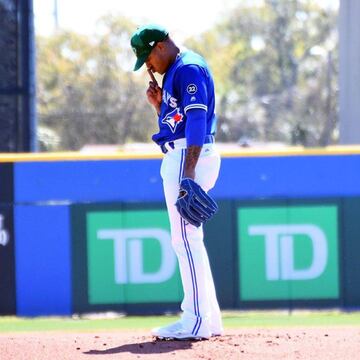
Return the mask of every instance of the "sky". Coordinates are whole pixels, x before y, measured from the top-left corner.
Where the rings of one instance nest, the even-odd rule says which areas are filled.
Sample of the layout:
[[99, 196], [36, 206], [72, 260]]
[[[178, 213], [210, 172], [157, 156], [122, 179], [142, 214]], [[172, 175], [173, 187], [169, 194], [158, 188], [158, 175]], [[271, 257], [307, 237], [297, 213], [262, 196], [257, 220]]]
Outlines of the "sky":
[[[36, 34], [45, 36], [53, 33], [55, 27], [54, 14], [55, 3], [57, 2], [58, 16], [59, 27], [75, 31], [79, 33], [90, 34], [94, 33], [96, 20], [101, 16], [109, 13], [123, 15], [128, 17], [138, 25], [150, 22], [158, 23], [166, 27], [172, 35], [175, 40], [182, 40], [189, 36], [199, 34], [208, 29], [221, 20], [222, 15], [230, 10], [238, 4], [247, 2], [254, 3], [262, 0], [97, 0], [33, 0], [34, 6], [34, 12], [35, 30]], [[326, 6], [338, 6], [339, 0], [318, 0]]]
[[[221, 1], [211, 0], [103, 0], [95, 1], [83, 0], [57, 0], [59, 27], [74, 30], [77, 32], [88, 34], [94, 33], [95, 24], [97, 19], [101, 16], [109, 13], [123, 15], [128, 17], [138, 25], [150, 22], [157, 23], [165, 26], [174, 36], [174, 32], [180, 37], [185, 37], [191, 34], [198, 34], [210, 28], [219, 18], [223, 12], [244, 0], [223, 0]], [[54, 4], [56, 0], [34, 0], [35, 30], [37, 34], [44, 35], [51, 34], [54, 29]]]

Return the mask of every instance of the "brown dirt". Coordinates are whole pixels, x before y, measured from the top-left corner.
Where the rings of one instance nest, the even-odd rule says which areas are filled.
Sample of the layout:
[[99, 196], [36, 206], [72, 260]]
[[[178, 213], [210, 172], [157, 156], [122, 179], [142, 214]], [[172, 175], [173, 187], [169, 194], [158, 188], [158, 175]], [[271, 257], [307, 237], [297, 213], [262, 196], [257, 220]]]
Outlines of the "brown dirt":
[[88, 333], [59, 332], [17, 333], [0, 335], [0, 360], [68, 360], [87, 359], [98, 360], [119, 359], [126, 360], [135, 359], [158, 360], [172, 359], [229, 360], [277, 360], [281, 359], [298, 360], [360, 360], [360, 327], [338, 327], [322, 328], [318, 327], [302, 328], [295, 327], [286, 329], [275, 328], [259, 329], [247, 329], [227, 330], [224, 336], [204, 341], [191, 342], [187, 341], [154, 341], [152, 337], [143, 331], [123, 332], [125, 331]]

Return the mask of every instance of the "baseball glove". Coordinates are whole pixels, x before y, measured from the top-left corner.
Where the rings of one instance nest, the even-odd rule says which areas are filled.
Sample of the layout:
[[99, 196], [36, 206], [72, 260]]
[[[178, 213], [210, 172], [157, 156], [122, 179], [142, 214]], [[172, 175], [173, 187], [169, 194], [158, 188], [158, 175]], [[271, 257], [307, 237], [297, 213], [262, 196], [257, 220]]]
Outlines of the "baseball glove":
[[175, 204], [179, 213], [184, 220], [188, 222], [197, 227], [199, 227], [203, 223], [207, 221], [217, 212], [218, 208], [216, 203], [196, 182], [189, 178], [183, 178], [180, 184], [179, 196]]

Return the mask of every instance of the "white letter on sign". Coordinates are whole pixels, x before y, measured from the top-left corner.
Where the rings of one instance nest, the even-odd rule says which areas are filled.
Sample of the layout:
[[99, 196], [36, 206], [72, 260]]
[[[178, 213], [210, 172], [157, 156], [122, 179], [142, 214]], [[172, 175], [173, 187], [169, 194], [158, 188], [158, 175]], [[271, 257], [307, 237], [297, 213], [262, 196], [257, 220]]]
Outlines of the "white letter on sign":
[[[262, 235], [265, 239], [266, 278], [270, 281], [279, 280], [307, 280], [319, 277], [325, 270], [328, 258], [328, 249], [326, 237], [324, 233], [318, 226], [311, 224], [301, 224], [297, 225], [254, 225], [249, 227], [249, 235]], [[294, 235], [304, 235], [310, 238], [313, 250], [313, 256], [311, 265], [307, 268], [303, 269], [295, 269], [294, 242]]]
[[[157, 283], [164, 282], [172, 277], [176, 268], [176, 257], [171, 245], [171, 241], [170, 234], [166, 231], [162, 229], [127, 229], [125, 230], [111, 229], [98, 230], [97, 235], [99, 239], [108, 240], [114, 240], [115, 281], [119, 284], [134, 283], [132, 284], [147, 283]], [[161, 262], [160, 269], [156, 272], [149, 273], [144, 271], [143, 244], [146, 239], [155, 239], [160, 242], [161, 252]]]

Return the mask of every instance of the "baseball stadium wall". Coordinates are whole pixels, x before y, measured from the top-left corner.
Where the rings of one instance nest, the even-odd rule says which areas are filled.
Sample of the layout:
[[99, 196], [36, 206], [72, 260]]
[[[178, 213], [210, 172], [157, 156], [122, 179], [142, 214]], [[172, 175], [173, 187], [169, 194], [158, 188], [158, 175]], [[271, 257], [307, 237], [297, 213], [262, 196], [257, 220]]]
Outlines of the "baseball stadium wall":
[[[131, 314], [152, 314], [177, 311], [183, 295], [177, 262], [171, 247], [170, 231], [159, 172], [161, 155], [132, 154], [95, 155], [76, 153], [0, 154], [0, 314], [16, 314], [22, 316], [55, 315], [104, 311], [113, 311]], [[269, 152], [246, 149], [233, 153], [223, 153], [221, 171], [216, 187], [210, 192], [219, 204], [219, 212], [205, 227], [205, 237], [220, 304], [223, 309], [308, 308], [359, 308], [360, 302], [360, 146], [322, 149], [290, 149]]]

